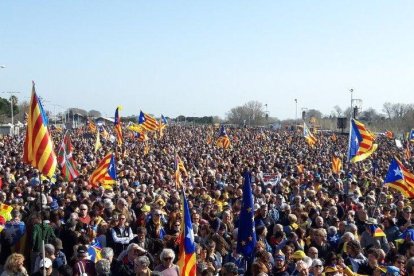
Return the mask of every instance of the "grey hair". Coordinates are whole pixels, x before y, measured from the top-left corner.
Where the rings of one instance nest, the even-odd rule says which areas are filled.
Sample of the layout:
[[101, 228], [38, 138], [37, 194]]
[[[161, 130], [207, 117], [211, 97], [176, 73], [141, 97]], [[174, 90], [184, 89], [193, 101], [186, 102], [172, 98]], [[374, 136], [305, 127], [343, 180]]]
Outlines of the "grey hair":
[[101, 255], [103, 259], [107, 259], [108, 260], [113, 257], [114, 257], [114, 252], [112, 248], [108, 247], [104, 247], [101, 251]]
[[166, 249], [163, 249], [160, 255], [160, 259], [162, 260], [166, 255], [170, 255], [174, 258], [173, 259], [175, 258], [175, 254], [173, 250], [168, 248], [164, 248]]
[[342, 237], [341, 239], [344, 240], [347, 238], [351, 239], [349, 240], [354, 240], [355, 238], [354, 234], [350, 232], [345, 232]]
[[148, 257], [146, 256], [140, 256], [136, 258], [136, 261], [145, 263], [149, 266], [150, 265], [150, 261]]
[[111, 265], [108, 259], [102, 259], [98, 261], [95, 266], [97, 275], [99, 276], [103, 275], [102, 276], [106, 275], [104, 276], [110, 275], [111, 269]]

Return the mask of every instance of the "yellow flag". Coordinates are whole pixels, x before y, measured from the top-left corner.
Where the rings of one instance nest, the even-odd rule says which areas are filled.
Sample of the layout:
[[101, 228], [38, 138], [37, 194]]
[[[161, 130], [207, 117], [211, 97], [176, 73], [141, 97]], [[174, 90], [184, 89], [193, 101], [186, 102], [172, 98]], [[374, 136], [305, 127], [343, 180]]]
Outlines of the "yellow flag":
[[97, 132], [95, 146], [95, 154], [102, 146], [102, 145], [100, 141], [100, 133], [98, 130]]
[[0, 204], [0, 216], [1, 216], [7, 221], [11, 220], [12, 219], [11, 214], [11, 213], [13, 209], [13, 207], [6, 204], [2, 204], [4, 203]]

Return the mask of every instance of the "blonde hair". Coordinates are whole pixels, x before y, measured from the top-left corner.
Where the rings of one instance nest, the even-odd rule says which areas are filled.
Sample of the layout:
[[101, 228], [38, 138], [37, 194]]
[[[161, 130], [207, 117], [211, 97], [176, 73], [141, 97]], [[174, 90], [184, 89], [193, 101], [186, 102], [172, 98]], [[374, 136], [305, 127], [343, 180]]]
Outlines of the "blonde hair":
[[24, 262], [25, 259], [23, 255], [18, 253], [12, 253], [7, 259], [5, 265], [5, 270], [7, 271], [16, 273], [21, 271], [21, 267], [23, 266]]

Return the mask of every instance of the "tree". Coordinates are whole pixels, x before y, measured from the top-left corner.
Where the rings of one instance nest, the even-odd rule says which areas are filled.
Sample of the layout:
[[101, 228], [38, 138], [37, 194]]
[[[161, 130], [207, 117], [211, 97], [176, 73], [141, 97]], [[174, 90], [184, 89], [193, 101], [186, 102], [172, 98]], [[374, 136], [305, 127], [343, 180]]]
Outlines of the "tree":
[[101, 112], [100, 112], [96, 110], [90, 110], [88, 113], [88, 117], [101, 117]]
[[238, 106], [231, 109], [227, 114], [227, 119], [230, 123], [242, 125], [246, 123], [250, 125], [262, 125], [265, 121], [265, 113], [263, 109], [263, 104], [257, 101], [250, 101], [242, 106]]

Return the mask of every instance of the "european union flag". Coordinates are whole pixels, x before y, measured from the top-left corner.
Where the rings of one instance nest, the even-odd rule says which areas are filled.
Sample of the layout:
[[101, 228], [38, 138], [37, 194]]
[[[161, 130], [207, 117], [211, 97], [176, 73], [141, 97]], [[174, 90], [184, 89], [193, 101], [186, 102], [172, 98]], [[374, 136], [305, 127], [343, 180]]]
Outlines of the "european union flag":
[[254, 249], [257, 241], [256, 240], [255, 226], [254, 217], [254, 205], [252, 192], [251, 187], [251, 176], [249, 172], [244, 173], [243, 199], [242, 197], [242, 207], [240, 215], [238, 231], [237, 250], [242, 255], [247, 259], [251, 259], [253, 256]]

